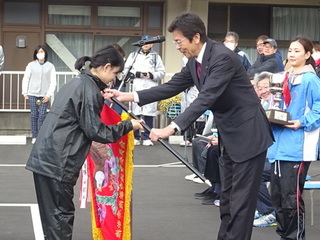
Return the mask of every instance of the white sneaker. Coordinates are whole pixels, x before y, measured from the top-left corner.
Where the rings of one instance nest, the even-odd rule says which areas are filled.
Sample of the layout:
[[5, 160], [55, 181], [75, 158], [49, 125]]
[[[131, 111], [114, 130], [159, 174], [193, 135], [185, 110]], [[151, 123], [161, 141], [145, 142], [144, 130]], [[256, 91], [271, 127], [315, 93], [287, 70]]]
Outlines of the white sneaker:
[[192, 181], [196, 183], [204, 183], [199, 177], [195, 177], [195, 179], [194, 177]]
[[34, 144], [36, 142], [36, 138], [32, 138], [31, 144]]
[[191, 175], [187, 175], [186, 174], [185, 179], [191, 181], [196, 177], [196, 174], [189, 174]]
[[140, 140], [134, 139], [134, 145], [136, 145], [136, 146], [141, 144]]
[[263, 216], [264, 215], [260, 214], [257, 210], [255, 211], [254, 220], [255, 220]]
[[149, 140], [143, 140], [143, 145], [146, 146], [153, 146], [153, 145], [152, 141], [148, 139]]
[[277, 226], [277, 224], [275, 216], [272, 214], [266, 214], [268, 215], [263, 215], [263, 216], [259, 218], [254, 220], [253, 225], [255, 227], [262, 227]]

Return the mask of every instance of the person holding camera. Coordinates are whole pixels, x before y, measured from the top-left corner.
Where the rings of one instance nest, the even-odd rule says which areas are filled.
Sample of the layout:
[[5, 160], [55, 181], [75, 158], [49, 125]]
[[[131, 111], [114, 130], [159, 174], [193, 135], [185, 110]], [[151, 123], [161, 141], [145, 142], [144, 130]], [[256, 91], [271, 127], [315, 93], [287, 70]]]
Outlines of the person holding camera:
[[[127, 60], [125, 65], [124, 72], [126, 72], [131, 68], [130, 72], [134, 75], [132, 86], [132, 90], [135, 91], [145, 90], [158, 85], [165, 75], [165, 68], [163, 64], [162, 60], [158, 53], [152, 50], [153, 44], [147, 44], [143, 46], [142, 45], [141, 49], [130, 54]], [[147, 125], [153, 128], [153, 119], [156, 115], [157, 109], [157, 101], [140, 107], [137, 103], [132, 103], [132, 112], [140, 118], [143, 118]], [[152, 146], [153, 144], [149, 137], [149, 131], [144, 130], [141, 137], [139, 130], [134, 132], [135, 139], [134, 142], [135, 145], [141, 145], [141, 139], [144, 146]], [[152, 37], [145, 34], [140, 40], [146, 40]]]

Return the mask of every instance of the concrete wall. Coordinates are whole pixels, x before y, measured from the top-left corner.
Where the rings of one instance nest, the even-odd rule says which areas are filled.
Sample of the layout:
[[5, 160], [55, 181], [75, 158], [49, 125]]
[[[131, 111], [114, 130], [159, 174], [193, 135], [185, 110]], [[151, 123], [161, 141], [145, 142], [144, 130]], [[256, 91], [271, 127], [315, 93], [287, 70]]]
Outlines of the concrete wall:
[[31, 136], [30, 125], [30, 112], [0, 112], [0, 120], [1, 118], [0, 125], [0, 135], [24, 135], [28, 137]]
[[[209, 0], [177, 0], [173, 1], [167, 1], [165, 7], [165, 14], [164, 33], [163, 33], [166, 37], [166, 41], [164, 42], [163, 59], [165, 63], [166, 68], [166, 72], [170, 73], [174, 73], [180, 71], [182, 65], [182, 61], [183, 55], [177, 50], [175, 46], [172, 42], [172, 34], [168, 33], [167, 28], [174, 19], [178, 15], [183, 12], [188, 11], [194, 12], [198, 14], [202, 19], [205, 24], [207, 24], [208, 8]], [[165, 81], [170, 80], [168, 77]]]

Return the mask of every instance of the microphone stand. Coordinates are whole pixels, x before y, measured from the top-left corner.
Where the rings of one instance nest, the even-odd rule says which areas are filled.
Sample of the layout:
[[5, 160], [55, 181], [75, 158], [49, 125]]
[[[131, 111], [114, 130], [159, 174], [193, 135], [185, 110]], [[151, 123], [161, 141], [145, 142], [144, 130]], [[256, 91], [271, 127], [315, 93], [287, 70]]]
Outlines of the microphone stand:
[[[125, 83], [131, 82], [134, 78], [135, 77], [133, 73], [131, 73], [131, 68], [132, 70], [133, 65], [135, 62], [137, 57], [141, 50], [141, 46], [135, 51], [134, 56], [134, 57], [128, 69], [128, 70], [125, 75], [122, 76], [121, 82], [117, 90], [119, 90], [120, 91]], [[129, 109], [132, 110], [132, 105], [133, 104], [129, 103]], [[130, 88], [132, 88], [132, 83], [130, 83]], [[111, 103], [110, 106], [111, 108], [113, 105], [113, 103]]]
[[[158, 139], [158, 143], [159, 142], [176, 157], [190, 170], [205, 183], [209, 186], [211, 186], [211, 184], [209, 180], [207, 179], [194, 167], [185, 159], [173, 148], [162, 139]], [[139, 120], [139, 118], [133, 113], [129, 110], [127, 108], [124, 104], [117, 99], [113, 97], [111, 99], [118, 105], [134, 119]], [[146, 129], [146, 130], [150, 132], [151, 130], [151, 129], [147, 124], [143, 123], [140, 124]]]

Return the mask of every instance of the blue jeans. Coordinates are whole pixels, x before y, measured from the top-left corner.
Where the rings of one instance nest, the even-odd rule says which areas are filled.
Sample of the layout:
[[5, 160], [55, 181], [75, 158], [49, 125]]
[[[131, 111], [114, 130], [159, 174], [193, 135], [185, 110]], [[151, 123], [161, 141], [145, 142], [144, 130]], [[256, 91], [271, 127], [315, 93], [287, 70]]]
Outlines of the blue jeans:
[[266, 159], [262, 175], [262, 177], [259, 190], [259, 194], [257, 202], [257, 210], [260, 214], [264, 215], [272, 213], [274, 213], [275, 210], [272, 204], [272, 201], [271, 196], [268, 189], [266, 185], [266, 183], [271, 181], [271, 164], [268, 159]]
[[[36, 138], [38, 134], [38, 132], [43, 123], [46, 116], [48, 104], [50, 102], [42, 103], [42, 101], [43, 97], [27, 96], [29, 97], [29, 101], [31, 113], [31, 126], [32, 138]], [[37, 100], [41, 100], [41, 104], [39, 105], [36, 104]]]

